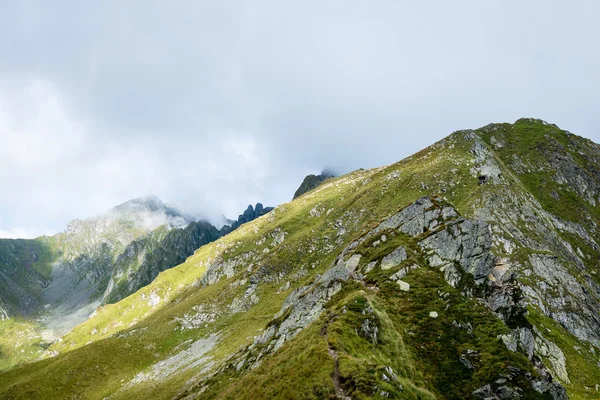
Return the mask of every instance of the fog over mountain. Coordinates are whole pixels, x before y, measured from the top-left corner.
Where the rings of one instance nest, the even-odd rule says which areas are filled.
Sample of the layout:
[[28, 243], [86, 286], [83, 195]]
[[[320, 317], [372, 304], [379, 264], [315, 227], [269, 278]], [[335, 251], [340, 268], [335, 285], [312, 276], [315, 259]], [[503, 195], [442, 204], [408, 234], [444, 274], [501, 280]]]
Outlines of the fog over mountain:
[[30, 237], [60, 231], [69, 220], [97, 214], [128, 199], [154, 194], [167, 202], [181, 202], [215, 221], [223, 215], [233, 218], [250, 203], [278, 204], [287, 200], [305, 176], [330, 165], [343, 172], [395, 162], [458, 129], [482, 126], [492, 121], [513, 122], [521, 117], [539, 117], [598, 142], [600, 83], [596, 76], [600, 66], [600, 52], [594, 51], [600, 31], [597, 21], [600, 5], [591, 1], [563, 3], [505, 1], [497, 3], [470, 1], [411, 4], [388, 1], [361, 3], [308, 1], [295, 4], [273, 1], [168, 2], [106, 1], [93, 4], [70, 1], [35, 1], [5, 3], [0, 10], [0, 219], [0, 237]]

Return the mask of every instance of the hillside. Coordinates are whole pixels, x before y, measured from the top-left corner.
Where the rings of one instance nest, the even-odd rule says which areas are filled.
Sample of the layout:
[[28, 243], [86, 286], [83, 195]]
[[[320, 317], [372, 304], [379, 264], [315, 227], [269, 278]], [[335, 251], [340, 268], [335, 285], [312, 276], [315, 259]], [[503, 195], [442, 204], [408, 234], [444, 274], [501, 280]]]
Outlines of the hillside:
[[252, 206], [235, 221], [219, 230], [206, 221], [191, 221], [189, 216], [163, 203], [157, 196], [148, 196], [125, 202], [96, 217], [70, 222], [65, 231], [53, 236], [34, 239], [0, 239], [0, 370], [39, 358], [49, 346], [93, 313], [100, 304], [118, 301], [148, 284], [162, 271], [180, 264], [199, 247], [212, 241], [270, 210], [258, 203], [256, 212]]
[[[329, 179], [305, 194], [197, 250], [179, 266], [162, 271], [151, 283], [116, 303], [101, 306], [91, 317], [43, 351], [43, 359], [0, 372], [0, 399], [56, 398], [115, 399], [257, 399], [261, 398], [336, 399], [396, 398], [401, 399], [589, 399], [600, 398], [600, 237], [600, 146], [539, 120], [521, 119], [512, 124], [492, 124], [480, 129], [455, 132], [443, 140], [395, 164]], [[43, 275], [44, 268], [35, 267], [32, 273]]]

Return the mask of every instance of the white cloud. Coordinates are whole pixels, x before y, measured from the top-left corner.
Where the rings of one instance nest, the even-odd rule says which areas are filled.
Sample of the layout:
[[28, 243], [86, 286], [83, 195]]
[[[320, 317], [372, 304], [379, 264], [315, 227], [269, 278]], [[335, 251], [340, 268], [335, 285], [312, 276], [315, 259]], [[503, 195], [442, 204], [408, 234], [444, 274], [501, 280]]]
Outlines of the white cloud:
[[[117, 142], [110, 135], [104, 136], [95, 131], [87, 122], [80, 119], [72, 113], [61, 92], [51, 82], [43, 80], [24, 81], [20, 86], [3, 82], [0, 86], [0, 157], [2, 164], [0, 171], [0, 185], [4, 188], [0, 202], [1, 207], [13, 211], [5, 216], [5, 224], [31, 223], [35, 229], [5, 230], [3, 234], [8, 236], [38, 234], [40, 226], [52, 225], [56, 230], [59, 225], [56, 220], [63, 222], [65, 218], [83, 217], [92, 215], [119, 202], [163, 188], [164, 177], [159, 169], [160, 161], [155, 149], [146, 143]], [[9, 216], [13, 221], [6, 221]]]
[[252, 135], [232, 132], [211, 135], [211, 140], [180, 140], [174, 137], [172, 141], [154, 140], [151, 134], [122, 135], [100, 132], [94, 122], [76, 116], [59, 88], [51, 82], [37, 79], [16, 85], [4, 82], [0, 83], [0, 157], [3, 167], [0, 172], [0, 186], [5, 189], [0, 200], [0, 209], [12, 210], [4, 216], [3, 224], [28, 227], [3, 229], [0, 233], [5, 237], [32, 237], [49, 231], [40, 227], [50, 226], [55, 232], [61, 230], [68, 220], [96, 215], [128, 199], [154, 193], [164, 200], [184, 202], [189, 209], [216, 220], [221, 213], [233, 216], [242, 211], [248, 201], [258, 201], [260, 195], [256, 190], [267, 177], [268, 165], [267, 145], [261, 146]]
[[71, 157], [80, 150], [84, 142], [86, 133], [82, 124], [66, 114], [65, 106], [55, 87], [45, 80], [32, 80], [19, 87], [7, 82], [0, 82], [0, 156], [5, 166], [0, 173], [10, 175], [17, 171], [33, 175], [40, 173], [46, 168]]
[[38, 237], [44, 235], [48, 235], [53, 233], [52, 231], [44, 230], [36, 230], [32, 231], [28, 229], [16, 227], [17, 228], [13, 228], [6, 230], [0, 228], [0, 238], [16, 239], [25, 238], [31, 238]]
[[271, 205], [290, 199], [304, 175], [331, 165], [347, 170], [392, 163], [458, 129], [473, 128], [492, 122], [510, 122], [525, 116], [542, 118], [598, 142], [600, 118], [595, 106], [600, 103], [600, 53], [593, 51], [600, 29], [595, 18], [600, 9], [596, 1], [580, 1], [577, 5], [530, 1], [423, 3], [376, 1], [365, 5], [343, 1], [290, 3], [273, 1], [157, 2], [127, 7], [115, 0], [91, 4], [59, 0], [53, 2], [33, 1], [12, 3], [0, 12], [0, 215], [3, 228], [17, 226], [62, 228], [69, 218], [90, 216], [130, 198], [153, 193], [166, 200], [181, 200], [200, 211], [232, 217], [256, 200]]

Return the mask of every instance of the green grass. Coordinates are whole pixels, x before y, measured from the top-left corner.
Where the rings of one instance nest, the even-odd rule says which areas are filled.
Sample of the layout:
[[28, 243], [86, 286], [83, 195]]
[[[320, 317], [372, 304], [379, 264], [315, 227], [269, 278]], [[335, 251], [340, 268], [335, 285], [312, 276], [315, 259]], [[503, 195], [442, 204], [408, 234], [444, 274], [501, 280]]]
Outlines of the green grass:
[[[581, 198], [574, 188], [556, 182], [555, 177], [557, 170], [549, 164], [549, 155], [553, 153], [572, 158], [576, 164], [579, 173], [592, 176], [600, 170], [599, 160], [584, 156], [579, 151], [582, 147], [587, 150], [589, 143], [584, 139], [571, 135], [555, 126], [534, 120], [522, 119], [513, 124], [495, 124], [479, 130], [483, 138], [491, 145], [491, 136], [501, 139], [505, 143], [504, 147], [495, 151], [501, 160], [510, 166], [516, 158], [526, 165], [525, 170], [519, 173], [519, 178], [528, 190], [542, 205], [545, 210], [567, 221], [580, 222], [586, 222], [588, 215], [600, 221], [600, 204], [593, 206]], [[558, 201], [551, 193], [558, 194]]]
[[566, 365], [571, 383], [563, 385], [568, 389], [569, 395], [571, 399], [598, 399], [600, 396], [595, 390], [595, 386], [600, 380], [600, 367], [598, 359], [598, 348], [594, 349], [591, 345], [583, 343], [577, 339], [554, 320], [542, 314], [535, 307], [530, 307], [528, 317], [532, 323], [536, 325], [545, 338], [555, 343], [564, 353], [567, 361]]
[[45, 342], [41, 339], [41, 330], [37, 324], [28, 321], [21, 318], [14, 318], [4, 321], [0, 321], [0, 371], [5, 370], [40, 357], [50, 344]]
[[[175, 398], [202, 390], [202, 398], [336, 398], [336, 378], [344, 392], [354, 398], [385, 398], [440, 399], [469, 398], [473, 391], [517, 367], [518, 371], [511, 383], [524, 388], [524, 398], [538, 398], [525, 381], [524, 373], [535, 373], [525, 356], [508, 351], [498, 337], [509, 329], [479, 301], [462, 295], [463, 289], [474, 288], [473, 278], [465, 275], [458, 289], [448, 286], [440, 272], [428, 266], [415, 238], [386, 231], [389, 240], [374, 248], [372, 238], [353, 251], [362, 255], [361, 266], [380, 258], [402, 244], [409, 255], [404, 264], [386, 272], [376, 268], [366, 276], [366, 286], [356, 282], [348, 283], [327, 305], [326, 311], [313, 323], [275, 353], [264, 358], [257, 368], [234, 369], [237, 359], [264, 329], [280, 323], [287, 315], [274, 319], [288, 293], [311, 282], [330, 267], [343, 248], [368, 232], [385, 219], [424, 195], [443, 195], [463, 216], [472, 217], [485, 197], [509, 192], [523, 197], [532, 192], [543, 205], [554, 212], [572, 212], [552, 209], [541, 184], [510, 172], [512, 154], [535, 153], [548, 128], [534, 126], [531, 132], [521, 123], [482, 129], [480, 133], [489, 144], [492, 133], [515, 141], [515, 146], [492, 152], [507, 183], [503, 185], [481, 184], [472, 173], [471, 142], [462, 131], [394, 165], [367, 171], [359, 171], [327, 181], [312, 191], [198, 250], [179, 266], [162, 272], [151, 284], [115, 304], [105, 305], [92, 317], [48, 349], [61, 355], [21, 366], [0, 374], [0, 398], [71, 398], [100, 399]], [[148, 382], [126, 389], [122, 387], [140, 372], [149, 371], [153, 365], [213, 333], [219, 333], [219, 343], [208, 353], [220, 374], [210, 377], [199, 366], [159, 382]], [[574, 381], [569, 390], [576, 399], [584, 392], [574, 387], [599, 378], [590, 354], [570, 351], [582, 343], [552, 326], [556, 336], [547, 335], [565, 351], [571, 369], [586, 371], [587, 378]], [[211, 262], [219, 258], [236, 263], [234, 276], [205, 287], [198, 284]], [[265, 272], [256, 292], [259, 302], [243, 313], [232, 314], [229, 306], [247, 290], [251, 277], [259, 271]], [[192, 312], [200, 304], [217, 314], [216, 320], [196, 329], [182, 330], [175, 319]], [[406, 293], [387, 278], [401, 267], [415, 263], [422, 266], [403, 279], [412, 286]], [[477, 351], [472, 371], [462, 364], [459, 357], [468, 349]], [[519, 246], [514, 253], [514, 260], [525, 263], [531, 250]], [[542, 236], [529, 231], [524, 221], [515, 222], [520, 230], [543, 242]], [[549, 326], [549, 321], [533, 314], [529, 320], [537, 326]], [[362, 330], [368, 318], [370, 327], [377, 327], [377, 340]], [[473, 333], [454, 327], [453, 321], [472, 324]], [[278, 233], [286, 233], [283, 243], [275, 244]], [[161, 301], [153, 306], [148, 299], [158, 295]], [[312, 209], [323, 210], [319, 217], [309, 215]], [[584, 252], [592, 254], [590, 248], [578, 243]], [[429, 311], [438, 311], [438, 318], [430, 318]], [[578, 210], [568, 218], [581, 219]], [[397, 378], [387, 376], [389, 367]], [[541, 162], [534, 154], [531, 163]], [[579, 206], [582, 199], [572, 198]], [[339, 230], [340, 220], [346, 232]]]

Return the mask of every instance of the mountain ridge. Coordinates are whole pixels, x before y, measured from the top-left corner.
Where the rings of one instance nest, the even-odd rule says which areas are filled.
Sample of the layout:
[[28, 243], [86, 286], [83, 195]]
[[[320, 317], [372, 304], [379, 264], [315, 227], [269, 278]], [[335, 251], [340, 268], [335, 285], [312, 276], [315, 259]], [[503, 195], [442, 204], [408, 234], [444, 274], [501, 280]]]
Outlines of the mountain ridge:
[[[85, 320], [102, 303], [117, 301], [151, 282], [160, 271], [170, 268], [182, 262], [200, 246], [216, 239], [223, 234], [208, 222], [188, 220], [184, 214], [163, 202], [157, 196], [151, 195], [133, 199], [113, 207], [103, 214], [85, 219], [77, 219], [68, 223], [64, 231], [55, 235], [31, 239], [0, 239], [0, 274], [0, 317], [2, 321], [15, 317], [28, 327], [29, 336], [40, 338], [40, 347], [32, 347], [33, 356], [24, 355], [25, 359], [37, 355], [47, 343], [51, 343]], [[131, 259], [135, 254], [145, 259], [138, 261]], [[222, 232], [234, 230], [240, 223], [233, 227], [228, 227]], [[245, 217], [250, 220], [258, 214]]]
[[303, 194], [308, 192], [316, 188], [322, 184], [327, 179], [337, 176], [332, 172], [325, 169], [319, 175], [310, 174], [305, 177], [303, 181], [294, 194], [293, 199], [295, 199]]
[[[13, 398], [67, 396], [90, 398], [404, 398], [497, 398], [596, 399], [595, 385], [600, 382], [599, 341], [600, 286], [598, 282], [600, 251], [597, 226], [600, 147], [539, 120], [521, 119], [512, 124], [491, 124], [479, 129], [458, 131], [427, 148], [392, 165], [353, 172], [325, 182], [291, 202], [277, 206], [271, 212], [202, 247], [178, 266], [161, 272], [150, 284], [116, 303], [100, 307], [92, 317], [48, 348], [45, 359], [0, 373], [0, 397]], [[52, 381], [45, 372], [49, 369], [58, 377], [69, 376], [70, 380]]]

